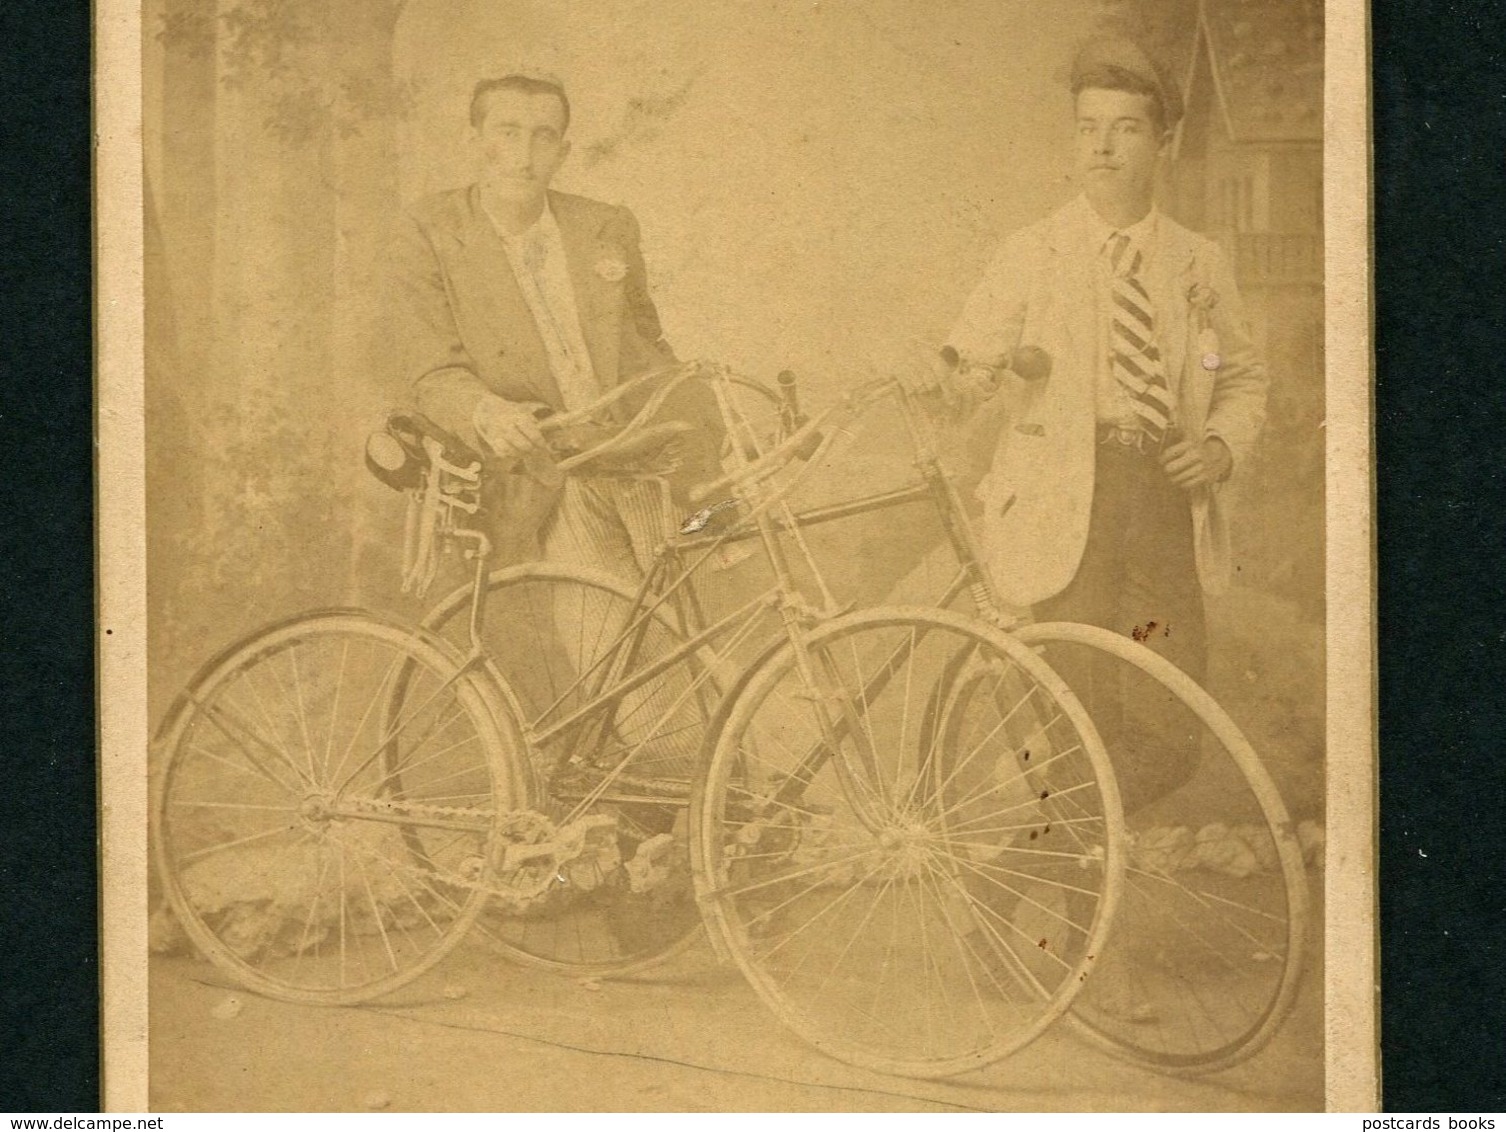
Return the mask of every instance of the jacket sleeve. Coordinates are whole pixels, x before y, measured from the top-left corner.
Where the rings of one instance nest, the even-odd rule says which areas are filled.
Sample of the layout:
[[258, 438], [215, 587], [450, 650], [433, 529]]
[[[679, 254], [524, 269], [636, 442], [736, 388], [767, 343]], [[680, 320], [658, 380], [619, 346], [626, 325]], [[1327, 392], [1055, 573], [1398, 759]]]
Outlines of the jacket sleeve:
[[[968, 299], [946, 343], [956, 350], [963, 367], [978, 365], [996, 368], [1008, 365], [1020, 342], [1026, 319], [1032, 278], [1040, 259], [1041, 250], [1028, 229], [1011, 234], [1000, 247]], [[974, 488], [992, 465], [1003, 429], [1015, 418], [1030, 394], [1025, 382], [1012, 373], [1003, 373], [996, 393], [984, 402], [961, 405], [943, 425], [963, 498], [971, 500]]]
[[1228, 446], [1236, 469], [1247, 459], [1264, 425], [1268, 390], [1268, 376], [1266, 366], [1251, 337], [1248, 322], [1233, 273], [1221, 249], [1210, 242], [1206, 249], [1209, 265], [1209, 281], [1217, 300], [1209, 312], [1209, 324], [1218, 336], [1220, 365], [1215, 372], [1214, 385], [1204, 435], [1221, 439]]
[[624, 281], [625, 313], [640, 356], [633, 358], [633, 370], [641, 370], [674, 363], [677, 359], [664, 334], [657, 308], [649, 292], [646, 266], [641, 249], [641, 232], [636, 218], [625, 206], [621, 211], [627, 274]]
[[491, 395], [461, 338], [440, 260], [424, 226], [415, 216], [405, 214], [390, 247], [387, 309], [393, 357], [402, 390], [419, 411], [475, 448], [483, 450], [472, 421], [475, 408], [483, 397]]
[[966, 302], [947, 341], [966, 363], [993, 366], [1007, 364], [1018, 345], [1025, 321], [1030, 276], [1035, 258], [1031, 252], [1030, 241], [1025, 233], [1015, 233], [1004, 242]]

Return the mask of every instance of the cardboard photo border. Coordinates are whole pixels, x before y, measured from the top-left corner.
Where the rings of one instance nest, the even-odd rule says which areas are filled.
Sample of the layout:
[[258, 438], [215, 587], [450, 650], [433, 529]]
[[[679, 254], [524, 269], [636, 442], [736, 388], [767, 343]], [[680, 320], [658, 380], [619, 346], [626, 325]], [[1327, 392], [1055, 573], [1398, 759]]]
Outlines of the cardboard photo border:
[[[1370, 1111], [1379, 1105], [1376, 960], [1376, 760], [1373, 490], [1368, 21], [1364, 0], [1326, 0], [1324, 197], [1325, 229], [1327, 672], [1326, 1103], [1330, 1111]], [[99, 658], [103, 1103], [105, 1111], [147, 1110], [147, 750], [143, 269], [142, 57], [139, 7], [116, 0], [99, 0], [95, 15], [96, 237], [98, 654]]]

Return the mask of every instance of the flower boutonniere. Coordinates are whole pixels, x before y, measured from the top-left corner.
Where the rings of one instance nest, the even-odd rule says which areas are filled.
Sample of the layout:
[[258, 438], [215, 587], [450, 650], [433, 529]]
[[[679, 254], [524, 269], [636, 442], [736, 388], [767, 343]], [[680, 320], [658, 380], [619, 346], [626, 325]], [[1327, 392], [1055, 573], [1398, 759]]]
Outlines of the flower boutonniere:
[[1205, 315], [1218, 304], [1218, 294], [1211, 286], [1201, 283], [1193, 283], [1187, 291], [1187, 301], [1193, 310]]
[[622, 281], [628, 273], [628, 266], [623, 260], [613, 257], [605, 257], [595, 262], [594, 269], [599, 277], [610, 283], [614, 283]]
[[1218, 303], [1218, 293], [1209, 285], [1202, 283], [1193, 283], [1187, 290], [1187, 300], [1192, 317], [1192, 327], [1196, 336], [1196, 349], [1203, 369], [1212, 373], [1222, 368], [1219, 336], [1211, 325], [1209, 313]]

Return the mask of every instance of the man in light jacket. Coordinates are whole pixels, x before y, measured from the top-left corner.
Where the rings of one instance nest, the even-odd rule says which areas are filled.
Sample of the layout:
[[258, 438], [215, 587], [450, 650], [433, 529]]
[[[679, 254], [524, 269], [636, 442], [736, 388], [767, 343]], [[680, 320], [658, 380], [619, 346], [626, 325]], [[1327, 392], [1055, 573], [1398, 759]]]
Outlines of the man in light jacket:
[[[1127, 40], [1099, 40], [1081, 50], [1072, 69], [1077, 167], [1083, 192], [1054, 214], [1008, 238], [972, 294], [949, 340], [968, 372], [1004, 371], [1020, 348], [1037, 346], [1052, 360], [1049, 375], [1029, 382], [1016, 379], [1000, 393], [1013, 401], [989, 470], [978, 487], [982, 539], [995, 580], [1007, 602], [1032, 609], [1035, 620], [1083, 622], [1134, 635], [1202, 682], [1207, 656], [1203, 594], [1224, 588], [1230, 572], [1228, 526], [1221, 498], [1225, 483], [1247, 460], [1265, 419], [1266, 370], [1251, 341], [1230, 267], [1216, 245], [1174, 222], [1155, 206], [1155, 182], [1181, 111], [1181, 98], [1139, 47]], [[1196, 769], [1197, 738], [1186, 731], [1167, 742], [1168, 702], [1148, 688], [1104, 688], [1122, 677], [1063, 656], [1058, 668], [1085, 700], [1116, 761], [1129, 812], [1177, 787]]]

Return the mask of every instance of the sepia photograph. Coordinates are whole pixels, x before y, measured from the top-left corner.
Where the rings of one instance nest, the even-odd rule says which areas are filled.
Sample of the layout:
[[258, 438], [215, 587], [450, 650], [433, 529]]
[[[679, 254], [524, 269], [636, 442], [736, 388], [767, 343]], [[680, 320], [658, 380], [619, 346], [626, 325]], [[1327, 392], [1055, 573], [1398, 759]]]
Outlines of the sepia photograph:
[[106, 960], [138, 966], [110, 1087], [150, 1111], [1317, 1111], [1332, 1106], [1343, 1045], [1351, 1108], [1374, 1104], [1368, 674], [1330, 644], [1340, 620], [1368, 641], [1368, 558], [1335, 590], [1333, 539], [1368, 518], [1367, 449], [1352, 450], [1336, 495], [1335, 429], [1368, 429], [1364, 289], [1342, 292], [1360, 348], [1335, 364], [1333, 214], [1364, 216], [1366, 154], [1335, 152], [1332, 15], [1321, 0], [757, 0], [507, 0], [145, 0], [134, 41], [139, 97], [139, 281], [140, 515], [104, 519], [105, 572], [137, 556], [140, 644], [110, 737], [140, 869], [105, 897], [143, 926], [106, 935]]

